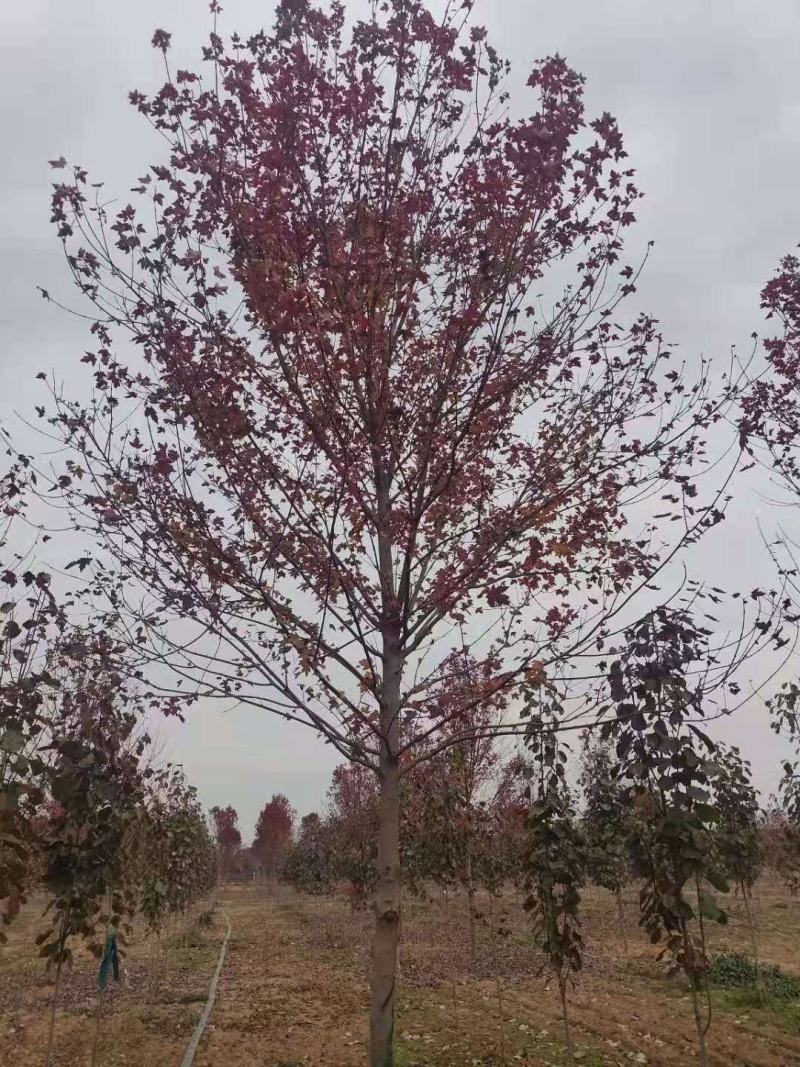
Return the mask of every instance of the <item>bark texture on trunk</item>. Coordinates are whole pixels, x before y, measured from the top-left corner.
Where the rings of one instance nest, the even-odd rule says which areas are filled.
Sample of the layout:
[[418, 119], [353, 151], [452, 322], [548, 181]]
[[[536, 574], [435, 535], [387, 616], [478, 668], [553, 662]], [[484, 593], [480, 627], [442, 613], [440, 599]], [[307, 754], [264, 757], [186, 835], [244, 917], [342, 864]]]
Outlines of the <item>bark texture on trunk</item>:
[[370, 1036], [370, 1067], [394, 1067], [393, 1047], [395, 1008], [395, 993], [400, 925], [400, 856], [399, 769], [396, 759], [388, 756], [382, 763], [380, 793], [377, 859], [377, 877], [375, 895], [375, 924], [372, 963]]
[[376, 491], [379, 517], [378, 556], [382, 604], [382, 676], [380, 690], [380, 739], [379, 770], [380, 788], [376, 866], [375, 917], [372, 958], [369, 1067], [394, 1067], [394, 1040], [396, 989], [401, 918], [400, 816], [400, 772], [399, 753], [401, 737], [400, 723], [401, 687], [404, 658], [402, 647], [403, 605], [406, 601], [408, 590], [396, 590], [391, 534], [391, 473], [379, 464], [376, 473]]

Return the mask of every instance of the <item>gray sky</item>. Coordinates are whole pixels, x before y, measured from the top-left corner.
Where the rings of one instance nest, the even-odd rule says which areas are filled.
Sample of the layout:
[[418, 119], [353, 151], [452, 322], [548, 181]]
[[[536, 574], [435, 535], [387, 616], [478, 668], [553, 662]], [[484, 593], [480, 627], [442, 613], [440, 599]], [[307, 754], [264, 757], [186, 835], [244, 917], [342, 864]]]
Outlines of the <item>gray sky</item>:
[[[645, 198], [627, 248], [643, 252], [648, 239], [657, 242], [636, 299], [661, 319], [667, 338], [680, 344], [689, 362], [702, 354], [725, 360], [732, 344], [747, 352], [752, 331], [764, 329], [757, 296], [781, 255], [800, 243], [800, 0], [673, 0], [665, 4], [644, 0], [479, 0], [476, 18], [488, 27], [493, 42], [515, 67], [512, 89], [525, 83], [533, 59], [558, 51], [587, 76], [588, 111], [608, 110], [617, 116]], [[5, 148], [0, 166], [0, 421], [42, 402], [34, 374], [53, 369], [68, 382], [87, 340], [80, 326], [41, 301], [34, 286], [71, 298], [59, 247], [48, 222], [49, 170], [45, 161], [63, 154], [122, 197], [161, 152], [157, 137], [126, 102], [129, 89], [150, 90], [162, 80], [161, 58], [148, 44], [155, 27], [173, 32], [172, 66], [198, 67], [200, 48], [210, 24], [205, 0], [68, 0], [26, 0], [26, 4], [3, 4], [0, 14], [0, 127]], [[184, 764], [206, 805], [233, 803], [247, 837], [259, 809], [273, 791], [285, 792], [301, 814], [320, 805], [335, 759], [309, 732], [245, 708], [227, 716], [203, 707], [181, 728], [166, 724], [162, 732], [168, 754]], [[778, 523], [763, 477], [743, 482], [731, 516], [702, 549], [702, 576], [724, 585], [770, 584], [773, 576], [754, 521], [757, 514], [769, 529]], [[782, 751], [756, 701], [723, 727], [725, 738], [743, 745], [762, 791], [774, 788], [777, 760]], [[272, 21], [273, 1], [226, 0], [220, 29], [246, 34]], [[31, 448], [33, 437], [21, 427], [17, 436]]]

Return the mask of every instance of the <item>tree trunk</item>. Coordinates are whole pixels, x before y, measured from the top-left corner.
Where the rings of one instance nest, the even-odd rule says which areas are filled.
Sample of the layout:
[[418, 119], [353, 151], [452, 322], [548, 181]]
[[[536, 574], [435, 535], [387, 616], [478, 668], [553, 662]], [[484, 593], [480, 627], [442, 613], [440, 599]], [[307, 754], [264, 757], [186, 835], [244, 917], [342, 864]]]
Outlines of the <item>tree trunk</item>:
[[[98, 988], [97, 1002], [95, 1020], [95, 1026], [90, 1059], [90, 1067], [95, 1067], [97, 1060], [101, 1022], [103, 999], [103, 988]], [[113, 891], [108, 889], [106, 905], [109, 917], [106, 925], [103, 947], [104, 954], [111, 930], [111, 918], [113, 910]]]
[[399, 768], [396, 758], [386, 756], [381, 759], [381, 771], [375, 902], [376, 921], [373, 941], [370, 1034], [370, 1067], [394, 1067], [393, 1044], [395, 1005], [395, 991], [400, 924], [400, 866], [399, 843], [400, 818], [399, 805]]
[[[699, 1051], [699, 1059], [702, 1067], [709, 1067], [705, 1039], [707, 1028], [703, 1022], [699, 999], [698, 980], [696, 970], [687, 970], [687, 976], [689, 981], [693, 1012], [698, 1039]], [[681, 930], [685, 957], [688, 961], [692, 956], [688, 928], [685, 918], [681, 922]]]
[[385, 471], [376, 474], [379, 518], [382, 529], [378, 536], [378, 550], [382, 605], [382, 676], [379, 694], [380, 710], [379, 795], [375, 896], [375, 925], [372, 950], [371, 996], [369, 1057], [370, 1067], [394, 1067], [394, 1037], [397, 970], [401, 918], [400, 817], [400, 768], [398, 755], [401, 737], [400, 724], [401, 684], [404, 659], [401, 644], [402, 608], [395, 591], [392, 546], [388, 532], [391, 509], [387, 476]]
[[707, 1016], [704, 1027], [703, 1034], [707, 1034], [710, 1028], [712, 1019], [712, 1006], [711, 993], [707, 970], [708, 964], [707, 943], [705, 929], [705, 922], [702, 910], [700, 906], [700, 880], [696, 876], [695, 881], [697, 893], [698, 911], [698, 917], [704, 968], [703, 972], [704, 976], [704, 983], [707, 1006]]
[[154, 993], [156, 981], [157, 953], [160, 942], [160, 934], [155, 926], [150, 927], [150, 948], [147, 980], [145, 994], [145, 999], [146, 1003], [150, 1003], [154, 998]]
[[696, 977], [692, 974], [690, 977], [690, 986], [693, 1010], [699, 1046], [699, 1059], [702, 1067], [708, 1067], [708, 1060], [705, 1039], [705, 1028], [703, 1023], [700, 1005]]
[[504, 1008], [497, 947], [497, 931], [494, 908], [494, 896], [490, 894], [489, 898], [491, 935], [492, 939], [492, 964], [495, 975], [496, 989], [499, 1014], [499, 1056], [501, 1064], [506, 1065], [504, 1025], [505, 1027]]
[[619, 925], [623, 940], [624, 952], [626, 962], [629, 962], [629, 949], [626, 925], [626, 920], [622, 895], [622, 891], [619, 887], [616, 891], [616, 897]]
[[496, 991], [498, 1004], [499, 1018], [499, 1052], [501, 1064], [505, 1065], [507, 1061], [506, 1059], [504, 1025], [505, 1027], [504, 1008], [501, 979], [498, 975], [496, 978]]
[[569, 1063], [574, 1066], [575, 1062], [571, 1031], [566, 994], [566, 980], [559, 974], [559, 990], [562, 1012], [562, 1017], [564, 1028], [568, 1059]]
[[757, 930], [752, 912], [750, 894], [747, 887], [742, 880], [741, 887], [745, 907], [751, 942], [751, 949], [753, 957], [754, 973], [754, 983], [756, 999], [761, 1002], [764, 998], [763, 987], [761, 979]]
[[68, 906], [62, 916], [59, 929], [58, 954], [48, 1030], [47, 1043], [45, 1061], [45, 1067], [50, 1067], [54, 1045], [55, 1029], [57, 1009], [63, 963], [63, 957], [67, 936], [67, 932], [70, 910]]
[[471, 848], [468, 842], [466, 853], [465, 875], [466, 881], [469, 918], [469, 935], [470, 957], [472, 963], [474, 964], [477, 953], [476, 919], [475, 912], [475, 889], [473, 877]]
[[45, 1063], [45, 1067], [50, 1067], [54, 1042], [57, 1008], [62, 969], [62, 961], [60, 957], [56, 965], [54, 986], [49, 1020], [47, 1042]]

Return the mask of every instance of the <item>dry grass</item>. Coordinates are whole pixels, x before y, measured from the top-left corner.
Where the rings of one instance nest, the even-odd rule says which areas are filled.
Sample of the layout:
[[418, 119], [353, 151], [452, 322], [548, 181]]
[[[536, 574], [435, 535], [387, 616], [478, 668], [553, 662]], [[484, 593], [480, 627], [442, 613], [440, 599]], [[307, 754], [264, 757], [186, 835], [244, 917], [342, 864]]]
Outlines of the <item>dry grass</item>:
[[[96, 1065], [178, 1063], [184, 1046], [205, 1001], [210, 975], [215, 964], [223, 925], [216, 921], [210, 929], [202, 929], [194, 922], [186, 921], [165, 930], [160, 942], [146, 936], [144, 928], [136, 928], [122, 966], [121, 982], [109, 984], [99, 1004], [97, 985], [98, 961], [82, 946], [75, 944], [73, 964], [62, 973], [57, 1015], [53, 1067], [88, 1065], [101, 1008]], [[52, 975], [46, 974], [34, 943], [35, 935], [45, 928], [41, 900], [33, 898], [9, 931], [9, 943], [0, 948], [0, 1066], [37, 1067], [43, 1063], [53, 991]]]
[[[199, 1067], [364, 1067], [370, 914], [350, 912], [344, 899], [319, 900], [257, 886], [229, 886], [220, 893], [234, 931], [212, 1021], [198, 1058]], [[535, 1067], [566, 1064], [557, 997], [538, 973], [542, 966], [513, 893], [498, 902], [483, 901], [477, 959], [470, 960], [464, 902], [460, 899], [408, 900], [405, 904], [398, 1027], [398, 1067]], [[612, 898], [600, 890], [586, 893], [587, 966], [572, 995], [571, 1011], [580, 1064], [628, 1066], [633, 1063], [679, 1067], [696, 1061], [689, 999], [681, 985], [664, 977], [655, 952], [636, 929], [634, 892], [626, 899], [628, 958]], [[156, 989], [148, 989], [149, 945], [140, 932], [131, 947], [125, 983], [105, 998], [98, 1065], [177, 1065], [200, 1010], [214, 965], [222, 923], [209, 930], [191, 929], [189, 946], [166, 941]], [[40, 924], [35, 901], [21, 918], [6, 949], [0, 951], [0, 1065], [41, 1065], [51, 988], [30, 945]], [[745, 995], [715, 994], [715, 1016], [708, 1045], [714, 1066], [785, 1067], [800, 1063], [800, 1012], [788, 1005], [753, 1008]], [[65, 980], [58, 1020], [55, 1065], [87, 1065], [94, 1031], [96, 961], [81, 954]], [[760, 886], [759, 916], [762, 957], [799, 974], [800, 905], [772, 881]], [[729, 900], [730, 926], [713, 930], [713, 951], [747, 951], [749, 943], [740, 900]], [[506, 937], [493, 932], [502, 925], [511, 929]]]

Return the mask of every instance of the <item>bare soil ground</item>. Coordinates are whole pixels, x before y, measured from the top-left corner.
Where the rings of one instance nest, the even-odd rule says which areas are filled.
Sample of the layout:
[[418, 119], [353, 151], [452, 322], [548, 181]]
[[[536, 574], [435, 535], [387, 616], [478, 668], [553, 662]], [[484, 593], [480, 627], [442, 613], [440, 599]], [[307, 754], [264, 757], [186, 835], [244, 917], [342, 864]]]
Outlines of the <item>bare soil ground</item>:
[[[253, 885], [224, 887], [219, 896], [233, 929], [215, 1008], [196, 1061], [199, 1067], [364, 1067], [370, 914], [351, 913], [345, 899], [319, 900]], [[567, 1064], [557, 993], [538, 973], [542, 966], [513, 895], [484, 907], [476, 959], [470, 958], [464, 902], [437, 896], [428, 902], [406, 901], [398, 1021], [398, 1067], [541, 1067]], [[627, 929], [624, 938], [611, 896], [593, 889], [586, 894], [587, 967], [572, 993], [570, 1007], [578, 1063], [591, 1067], [638, 1064], [673, 1067], [697, 1062], [690, 1000], [681, 982], [665, 979], [654, 948], [644, 941], [635, 924], [635, 893], [626, 901]], [[151, 943], [138, 931], [126, 963], [125, 980], [102, 997], [97, 1066], [178, 1065], [206, 997], [224, 926], [219, 918], [209, 930], [194, 925], [162, 940], [159, 960], [153, 965]], [[52, 989], [31, 944], [42, 920], [33, 900], [0, 953], [0, 1066], [29, 1067], [43, 1065]], [[714, 991], [709, 1050], [714, 1067], [787, 1067], [800, 1064], [800, 1004], [782, 1001], [757, 1009], [748, 994]], [[64, 975], [57, 1016], [53, 1067], [88, 1067], [97, 1026], [96, 960], [79, 953], [72, 970]], [[762, 957], [800, 976], [800, 904], [768, 881], [760, 887], [758, 913]], [[729, 900], [730, 926], [713, 929], [712, 951], [747, 951], [748, 940], [741, 901]]]

